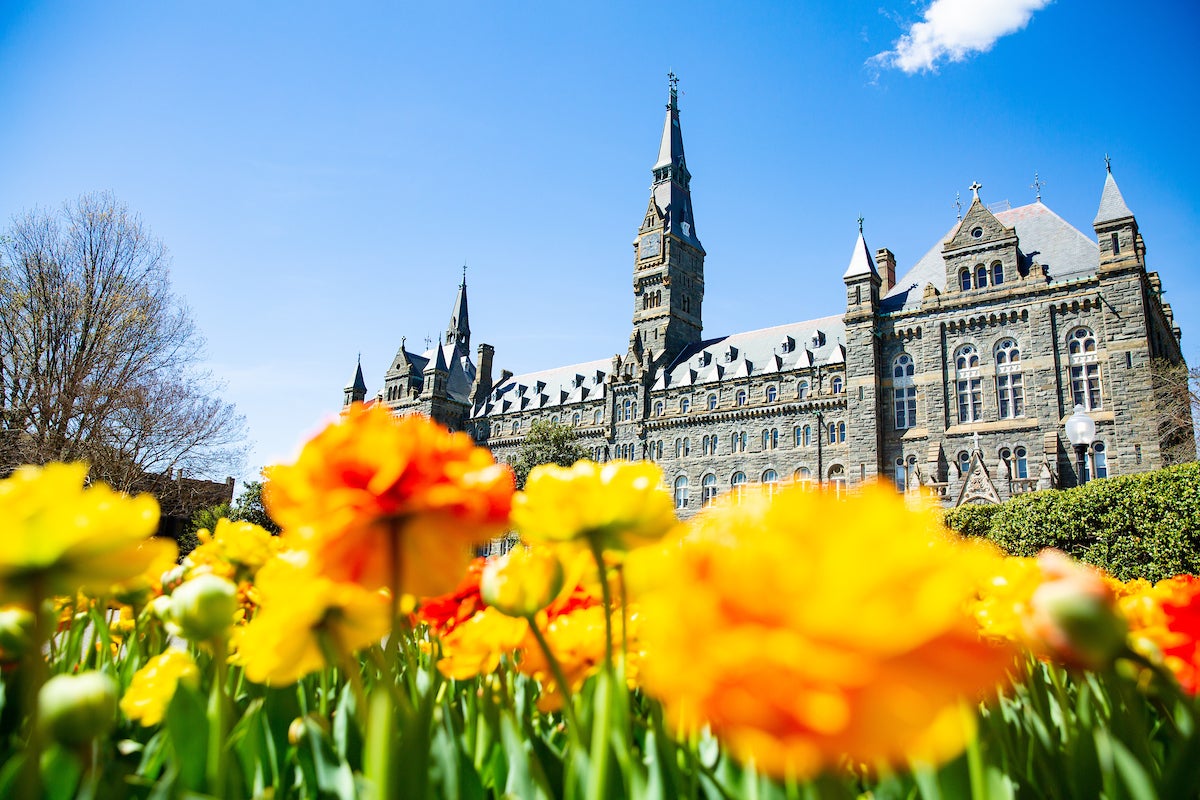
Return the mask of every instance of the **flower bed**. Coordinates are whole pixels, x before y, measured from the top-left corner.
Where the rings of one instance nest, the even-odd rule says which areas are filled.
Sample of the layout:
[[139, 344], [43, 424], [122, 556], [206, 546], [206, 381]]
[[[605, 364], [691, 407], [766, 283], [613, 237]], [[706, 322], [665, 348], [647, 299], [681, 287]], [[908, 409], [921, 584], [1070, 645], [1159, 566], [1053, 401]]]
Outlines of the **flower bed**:
[[[729, 498], [680, 525], [655, 465], [625, 462], [537, 468], [515, 495], [511, 473], [463, 435], [447, 433], [426, 420], [356, 407], [307, 444], [296, 463], [271, 470], [264, 499], [283, 534], [223, 520], [179, 566], [166, 545], [148, 538], [157, 518], [153, 501], [85, 485], [82, 464], [26, 468], [1, 483], [0, 608], [0, 797], [757, 797], [1182, 797], [1200, 785], [1197, 691], [1200, 662], [1200, 581], [1185, 575], [1158, 582], [1113, 580], [1052, 550], [1030, 559], [1006, 556], [984, 541], [959, 538], [940, 525], [938, 512], [876, 486], [848, 498], [794, 488]], [[512, 526], [527, 545], [491, 562], [471, 561], [471, 548]]]

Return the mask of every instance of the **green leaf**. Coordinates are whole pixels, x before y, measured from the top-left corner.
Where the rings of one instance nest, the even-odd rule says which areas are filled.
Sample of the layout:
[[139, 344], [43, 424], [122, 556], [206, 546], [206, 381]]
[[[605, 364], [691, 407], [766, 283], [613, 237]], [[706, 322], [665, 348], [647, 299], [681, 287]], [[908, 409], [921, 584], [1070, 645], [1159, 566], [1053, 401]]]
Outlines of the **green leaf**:
[[42, 754], [41, 767], [44, 797], [48, 800], [70, 800], [76, 796], [83, 770], [79, 759], [71, 752], [57, 745], [52, 745]]
[[204, 788], [207, 759], [207, 742], [209, 731], [205, 697], [199, 692], [180, 681], [164, 716], [182, 788], [199, 792]]
[[1134, 800], [1157, 800], [1158, 796], [1150, 776], [1140, 762], [1120, 741], [1111, 741], [1112, 748], [1113, 762], [1118, 775]]

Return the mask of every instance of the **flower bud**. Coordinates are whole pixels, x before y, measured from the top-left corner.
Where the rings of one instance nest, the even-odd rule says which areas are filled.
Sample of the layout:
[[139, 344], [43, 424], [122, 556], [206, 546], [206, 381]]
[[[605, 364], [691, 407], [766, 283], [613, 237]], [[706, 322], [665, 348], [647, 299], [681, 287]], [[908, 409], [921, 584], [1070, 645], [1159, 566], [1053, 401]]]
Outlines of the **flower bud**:
[[171, 620], [171, 611], [172, 603], [171, 596], [167, 595], [161, 595], [154, 598], [149, 605], [151, 613], [160, 621], [167, 622]]
[[7, 606], [0, 609], [0, 662], [10, 662], [18, 660], [23, 656], [32, 643], [35, 620], [33, 614], [28, 610], [18, 606]]
[[1038, 556], [1038, 564], [1046, 579], [1034, 592], [1030, 601], [1031, 614], [1029, 620], [1030, 633], [1054, 658], [1066, 665], [1086, 669], [1098, 669], [1108, 666], [1126, 647], [1127, 624], [1117, 611], [1115, 596], [1099, 572], [1076, 562], [1058, 550], [1046, 550]]
[[516, 547], [507, 554], [486, 564], [483, 570], [480, 582], [480, 592], [484, 602], [506, 615], [514, 617], [530, 617], [550, 604], [561, 591], [564, 583], [563, 565], [553, 551], [546, 547], [534, 548]]
[[66, 746], [81, 745], [107, 733], [114, 726], [117, 707], [117, 686], [108, 675], [94, 671], [73, 675], [58, 675], [48, 680], [40, 690], [38, 698], [39, 723], [55, 740]]
[[183, 583], [171, 594], [171, 618], [184, 637], [197, 642], [210, 639], [224, 632], [232, 623], [237, 607], [236, 586], [229, 581], [214, 575], [200, 575]]

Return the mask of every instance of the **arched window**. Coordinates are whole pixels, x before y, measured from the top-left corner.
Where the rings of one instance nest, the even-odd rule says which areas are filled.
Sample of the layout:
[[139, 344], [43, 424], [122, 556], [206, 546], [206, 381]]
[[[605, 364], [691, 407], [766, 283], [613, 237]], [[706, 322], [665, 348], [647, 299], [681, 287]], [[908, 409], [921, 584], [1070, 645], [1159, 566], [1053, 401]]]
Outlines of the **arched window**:
[[836, 423], [831, 422], [828, 426], [828, 440], [830, 444], [835, 444], [837, 440], [837, 428]]
[[967, 423], [980, 420], [982, 411], [982, 400], [981, 379], [979, 375], [979, 355], [974, 345], [968, 344], [960, 347], [956, 352], [955, 358], [956, 372], [956, 391], [958, 403], [959, 423]]
[[747, 399], [747, 394], [745, 390], [739, 390], [736, 394], [736, 406], [742, 406], [746, 405]]
[[812, 442], [812, 429], [810, 425], [805, 425], [803, 428], [803, 446], [807, 447], [811, 446]]
[[958, 453], [956, 462], [958, 466], [961, 477], [965, 477], [970, 468], [971, 455], [968, 451], [963, 450]]
[[1107, 477], [1107, 456], [1104, 442], [1096, 442], [1092, 447], [1092, 457], [1094, 468], [1094, 477], [1098, 479]]
[[686, 437], [683, 440], [682, 449], [683, 447], [683, 456], [686, 457], [690, 456], [690, 438]]
[[975, 274], [975, 288], [986, 288], [988, 284], [988, 272], [987, 267], [981, 264], [976, 267]]
[[766, 388], [766, 402], [773, 403], [777, 401], [778, 397], [778, 391], [776, 386], [771, 385]]
[[559, 423], [559, 416], [557, 415], [552, 415], [550, 420], [551, 424], [556, 425], [560, 424]]
[[831, 466], [828, 472], [828, 477], [837, 497], [844, 494], [846, 490], [846, 476], [844, 466], [836, 465]]
[[664, 405], [662, 401], [656, 401], [654, 405], [654, 416], [658, 417], [662, 416], [664, 409]]
[[520, 429], [520, 420], [512, 420], [511, 430], [512, 434], [517, 434]]
[[684, 414], [688, 413], [690, 410], [690, 399], [685, 397], [680, 400], [680, 412]]
[[991, 276], [993, 285], [998, 285], [1002, 284], [1004, 279], [1002, 262], [997, 261], [992, 263], [992, 272]]
[[578, 411], [572, 414], [572, 425], [578, 427], [581, 423], [581, 415]]
[[736, 471], [731, 478], [731, 491], [734, 496], [740, 500], [744, 493], [744, 487], [746, 483], [746, 476], [742, 471]]
[[1011, 418], [1024, 416], [1023, 379], [1019, 347], [1014, 339], [1006, 338], [998, 342], [994, 351], [997, 372], [996, 383], [998, 409], [1000, 418]]
[[716, 394], [709, 394], [707, 400], [707, 407], [709, 411], [716, 410], [718, 405], [718, 398]]
[[971, 289], [971, 273], [969, 269], [964, 268], [960, 270], [959, 278], [960, 282], [960, 289], [963, 291], [967, 291]]
[[774, 495], [778, 488], [778, 476], [775, 470], [769, 469], [764, 471], [761, 477], [761, 482], [766, 488], [767, 493], [769, 497]]
[[1096, 352], [1097, 347], [1095, 337], [1092, 331], [1084, 326], [1070, 332], [1067, 339], [1069, 360], [1070, 379], [1074, 404], [1083, 406], [1086, 411], [1102, 408], [1099, 369]]
[[632, 405], [631, 400], [627, 399], [623, 401], [618, 418], [622, 421], [628, 421], [631, 416], [631, 407]]
[[778, 445], [778, 429], [768, 429], [763, 431], [762, 436], [762, 450], [776, 449]]
[[682, 439], [678, 438], [675, 441], [675, 458], [681, 458], [683, 454], [682, 447]]
[[838, 439], [839, 443], [843, 443], [846, 441], [847, 427], [846, 422], [843, 421], [838, 423]]
[[600, 425], [602, 421], [603, 417], [603, 412], [600, 408], [594, 411], [594, 418], [593, 425]]
[[809, 385], [807, 381], [800, 381], [797, 388], [797, 398], [802, 400], [807, 398], [809, 390]]
[[913, 360], [909, 354], [902, 353], [893, 360], [893, 394], [895, 423], [897, 430], [905, 429], [916, 426], [916, 390], [913, 384], [915, 367]]
[[688, 478], [681, 475], [674, 480], [674, 499], [676, 510], [688, 507]]
[[702, 506], [710, 506], [715, 500], [717, 493], [716, 476], [712, 472], [703, 477], [702, 482]]
[[831, 381], [831, 392], [835, 394], [839, 394], [843, 392], [844, 384], [842, 377], [834, 377]]
[[1029, 477], [1028, 468], [1027, 449], [1022, 446], [1017, 446], [1014, 451], [1014, 468], [1015, 466], [1014, 477], [1021, 479], [1025, 479]]
[[907, 467], [903, 456], [896, 458], [894, 464], [895, 471], [894, 474], [894, 482], [899, 492], [905, 492], [907, 487]]
[[810, 468], [806, 467], [801, 467], [795, 471], [794, 479], [801, 488], [807, 490], [812, 488], [812, 474]]
[[803, 428], [797, 425], [794, 429], [794, 447], [799, 447], [803, 446]]

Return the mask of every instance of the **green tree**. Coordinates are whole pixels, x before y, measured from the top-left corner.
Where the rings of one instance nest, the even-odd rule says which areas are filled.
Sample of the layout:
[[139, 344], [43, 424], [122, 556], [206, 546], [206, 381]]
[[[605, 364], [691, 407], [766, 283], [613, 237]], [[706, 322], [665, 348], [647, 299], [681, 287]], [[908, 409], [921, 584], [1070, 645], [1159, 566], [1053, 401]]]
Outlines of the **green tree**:
[[263, 481], [247, 481], [244, 486], [232, 509], [232, 519], [249, 522], [258, 525], [274, 534], [279, 533], [280, 529], [277, 523], [269, 516], [263, 501]]
[[533, 422], [529, 433], [525, 438], [515, 460], [511, 464], [514, 471], [518, 488], [523, 488], [530, 472], [535, 466], [552, 463], [562, 466], [570, 466], [579, 460], [586, 458], [588, 454], [586, 449], [578, 443], [576, 433], [572, 427], [547, 421]]

